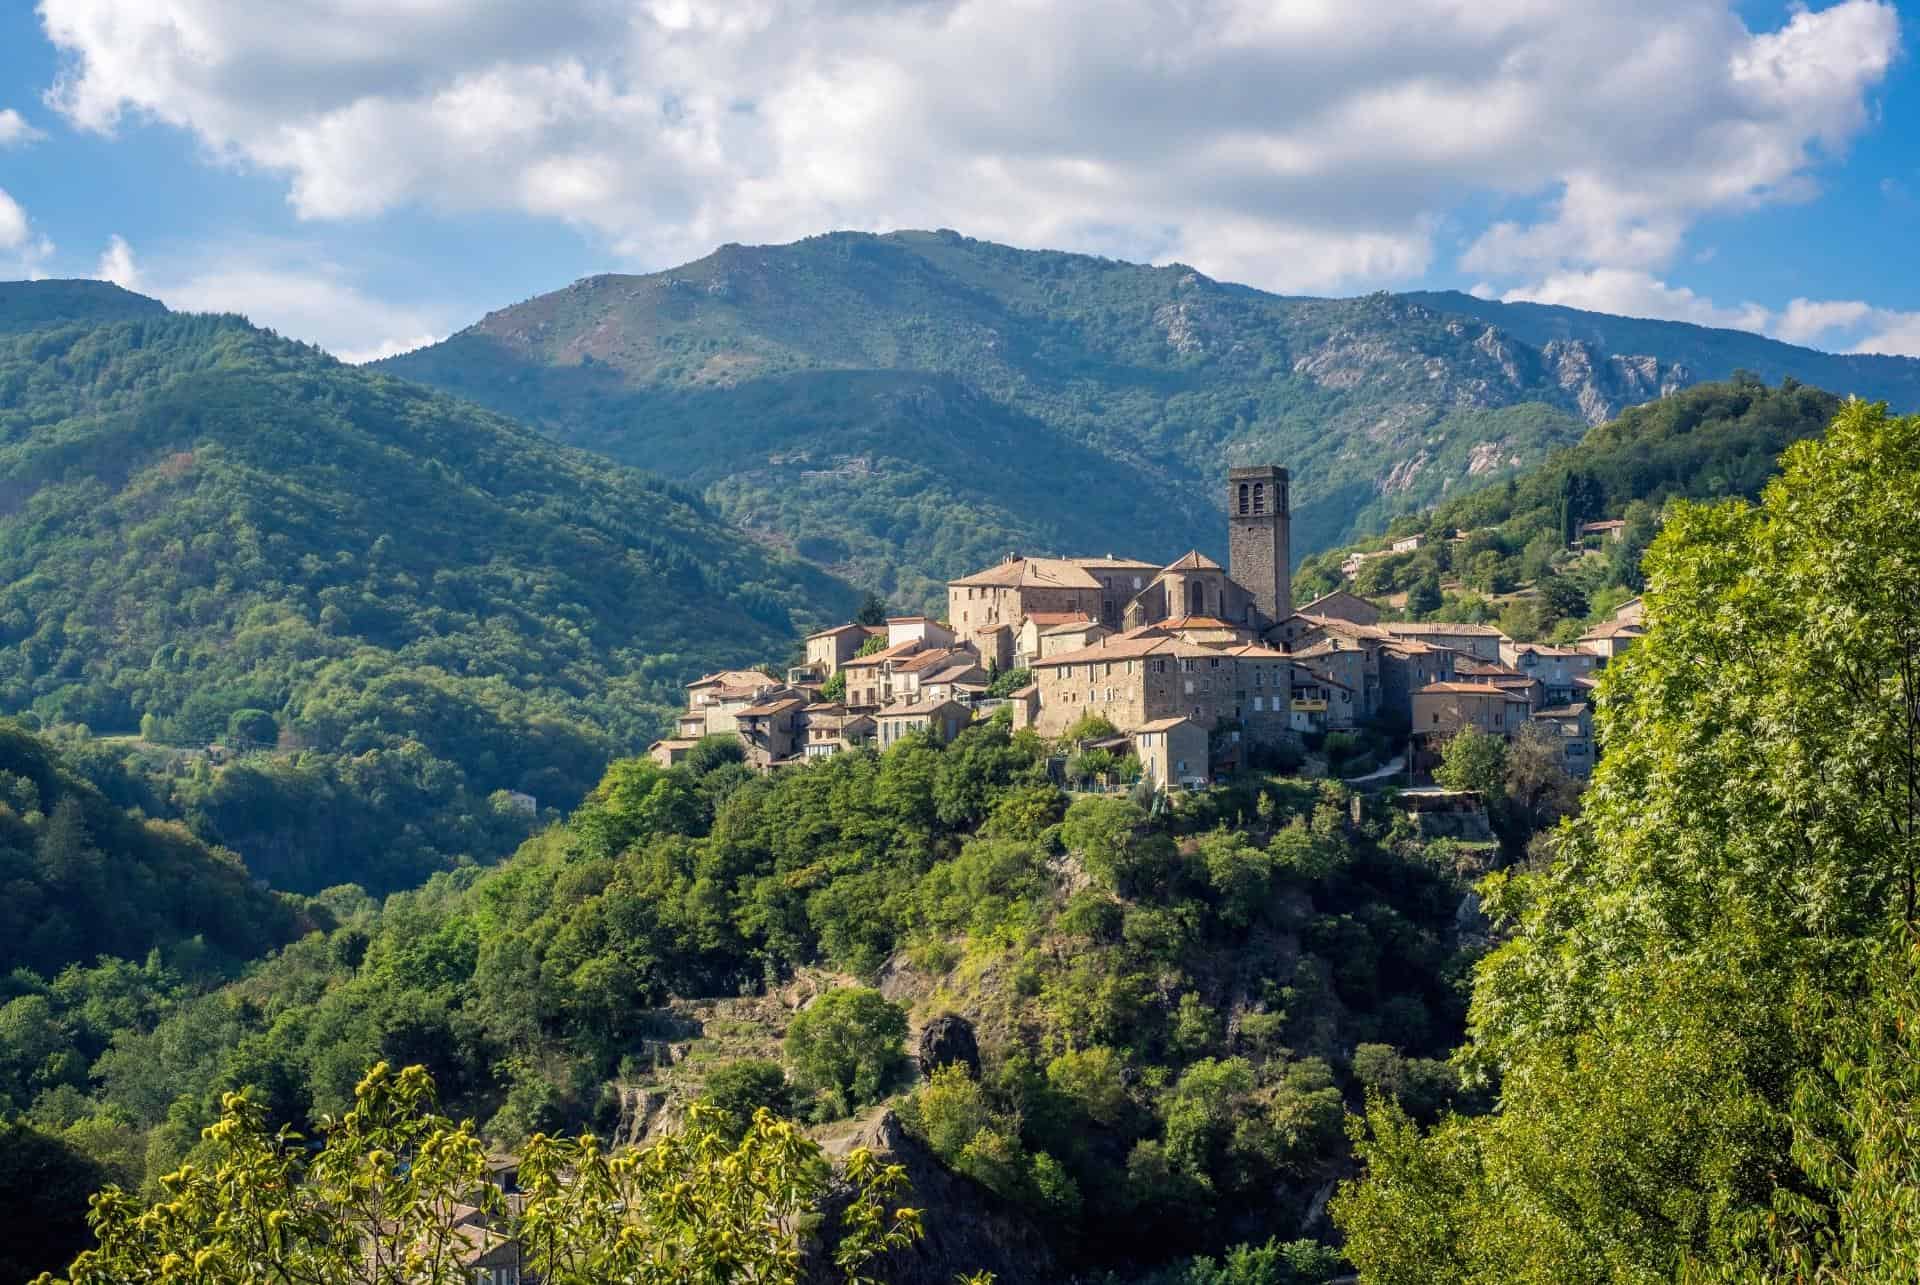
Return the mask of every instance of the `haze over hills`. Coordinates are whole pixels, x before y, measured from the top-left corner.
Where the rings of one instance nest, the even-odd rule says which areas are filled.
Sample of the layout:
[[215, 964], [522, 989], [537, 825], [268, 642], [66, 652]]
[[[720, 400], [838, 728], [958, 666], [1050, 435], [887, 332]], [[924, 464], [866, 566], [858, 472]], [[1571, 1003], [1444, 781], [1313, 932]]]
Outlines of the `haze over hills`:
[[1734, 346], [1697, 327], [1624, 321], [1556, 333], [1524, 310], [1517, 331], [1439, 296], [1283, 297], [1212, 280], [1183, 266], [1155, 268], [1058, 252], [1016, 250], [943, 231], [822, 235], [784, 246], [730, 246], [666, 273], [597, 276], [499, 311], [437, 345], [387, 360], [385, 368], [469, 396], [556, 436], [699, 486], [726, 516], [903, 601], [928, 601], [937, 582], [1015, 548], [1102, 553], [1117, 546], [1170, 559], [1191, 546], [1219, 554], [1218, 475], [1227, 463], [1279, 461], [1295, 472], [1296, 558], [1378, 528], [1389, 518], [1533, 463], [1624, 408], [1743, 365], [1895, 400], [1920, 388], [1920, 361], [1832, 357], [1748, 335]]
[[[0, 708], [193, 748], [238, 737], [346, 756], [300, 790], [316, 827], [286, 834], [291, 794], [270, 789], [202, 799], [222, 838], [268, 870], [278, 886], [317, 888], [350, 876], [379, 889], [417, 879], [443, 859], [517, 841], [525, 827], [499, 832], [484, 797], [504, 788], [570, 807], [617, 753], [634, 752], [659, 732], [685, 681], [713, 668], [781, 659], [807, 624], [853, 611], [854, 591], [816, 568], [743, 539], [688, 491], [554, 443], [486, 411], [415, 385], [356, 368], [228, 317], [169, 314], [147, 300], [134, 320], [46, 324], [74, 294], [68, 282], [0, 285], [0, 331], [22, 315], [41, 327], [0, 336]], [[346, 795], [410, 800], [404, 833], [345, 805]]]

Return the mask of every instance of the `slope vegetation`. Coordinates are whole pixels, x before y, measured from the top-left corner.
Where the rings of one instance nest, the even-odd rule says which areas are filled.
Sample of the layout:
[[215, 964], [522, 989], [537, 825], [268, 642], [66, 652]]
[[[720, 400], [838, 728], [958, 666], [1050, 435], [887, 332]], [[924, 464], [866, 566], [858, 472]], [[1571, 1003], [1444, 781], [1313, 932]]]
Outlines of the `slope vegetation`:
[[[851, 589], [799, 561], [744, 541], [690, 492], [553, 444], [497, 416], [392, 378], [356, 370], [227, 317], [163, 315], [130, 322], [58, 325], [0, 339], [0, 708], [197, 749], [210, 743], [377, 758], [367, 772], [403, 776], [428, 810], [472, 813], [492, 790], [524, 791], [559, 807], [577, 800], [611, 756], [655, 736], [683, 681], [703, 670], [782, 656], [802, 624], [852, 609]], [[357, 847], [374, 837], [342, 821]]]

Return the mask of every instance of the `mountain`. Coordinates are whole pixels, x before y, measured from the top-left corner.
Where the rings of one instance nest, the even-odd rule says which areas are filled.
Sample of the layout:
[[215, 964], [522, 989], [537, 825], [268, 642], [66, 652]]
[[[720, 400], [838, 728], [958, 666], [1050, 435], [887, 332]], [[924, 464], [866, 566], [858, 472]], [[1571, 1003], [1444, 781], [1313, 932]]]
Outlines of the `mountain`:
[[1907, 357], [1861, 354], [1833, 354], [1788, 344], [1745, 331], [1704, 327], [1680, 322], [1622, 317], [1554, 305], [1486, 300], [1458, 292], [1415, 292], [1404, 297], [1436, 310], [1478, 318], [1531, 345], [1582, 344], [1602, 351], [1652, 353], [1686, 367], [1697, 380], [1725, 380], [1743, 369], [1773, 384], [1787, 378], [1875, 401], [1886, 400], [1896, 409], [1920, 406], [1920, 361]]
[[153, 318], [166, 314], [166, 306], [158, 300], [132, 292], [109, 282], [73, 279], [30, 282], [0, 282], [0, 334], [17, 333], [55, 324], [94, 323]]
[[[291, 883], [311, 887], [355, 876], [382, 887], [381, 865], [418, 846], [462, 852], [489, 823], [489, 791], [526, 791], [544, 805], [571, 806], [616, 752], [631, 752], [659, 732], [690, 676], [785, 656], [802, 627], [852, 611], [853, 590], [801, 561], [745, 540], [689, 491], [551, 442], [494, 414], [385, 375], [354, 368], [231, 318], [147, 311], [141, 318], [96, 324], [89, 318], [0, 337], [0, 707], [197, 751], [211, 742], [337, 756], [325, 780], [284, 780], [224, 812], [249, 833], [283, 824], [297, 787], [303, 813], [326, 820], [361, 864], [349, 872], [303, 869]], [[333, 787], [384, 799], [418, 798], [367, 833], [326, 797]], [[35, 284], [0, 289], [0, 315], [48, 318], [65, 291]], [[290, 860], [315, 838], [306, 830], [238, 847], [252, 859], [269, 846]], [[429, 819], [453, 828], [442, 843], [420, 838]], [[216, 816], [223, 800], [204, 790], [195, 796]]]
[[[1017, 548], [1033, 552], [1129, 550], [1170, 559], [1191, 546], [1220, 554], [1219, 471], [1230, 462], [1279, 461], [1295, 473], [1295, 557], [1343, 542], [1476, 483], [1506, 476], [1621, 411], [1721, 371], [1714, 353], [1654, 327], [1564, 335], [1513, 331], [1445, 298], [1379, 294], [1347, 300], [1282, 297], [1212, 280], [1185, 266], [1154, 268], [1079, 255], [1013, 249], [943, 232], [826, 235], [778, 246], [726, 246], [700, 261], [657, 274], [595, 276], [489, 315], [440, 344], [387, 360], [384, 368], [473, 398], [556, 436], [695, 485], [729, 518], [905, 602], [931, 602], [939, 581]], [[1920, 380], [1920, 362], [1873, 358], [1871, 392]], [[1772, 344], [1785, 374], [1842, 359]]]

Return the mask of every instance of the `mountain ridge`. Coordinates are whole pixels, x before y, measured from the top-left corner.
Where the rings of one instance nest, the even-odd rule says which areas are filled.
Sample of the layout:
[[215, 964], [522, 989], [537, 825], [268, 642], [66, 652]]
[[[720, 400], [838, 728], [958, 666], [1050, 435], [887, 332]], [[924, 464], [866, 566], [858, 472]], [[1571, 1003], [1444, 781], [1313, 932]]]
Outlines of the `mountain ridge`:
[[[1277, 295], [1212, 279], [1182, 264], [1155, 267], [1062, 252], [1013, 249], [943, 231], [827, 234], [779, 246], [728, 245], [690, 263], [651, 274], [600, 274], [490, 313], [440, 344], [382, 361], [382, 368], [473, 398], [554, 435], [697, 486], [731, 519], [815, 556], [837, 572], [912, 604], [935, 602], [943, 579], [978, 567], [982, 549], [951, 532], [991, 525], [1031, 552], [1082, 553], [1109, 547], [1121, 531], [1171, 557], [1193, 546], [1218, 555], [1219, 476], [1229, 464], [1275, 461], [1294, 471], [1296, 558], [1381, 528], [1395, 515], [1428, 507], [1462, 487], [1510, 475], [1627, 407], [1724, 373], [1710, 344], [1668, 352], [1602, 346], [1594, 333], [1519, 331], [1403, 293], [1332, 299]], [[918, 456], [918, 434], [1021, 443], [1049, 460], [1057, 497], [1040, 524], [998, 448], [929, 468]], [[834, 472], [850, 462], [926, 498], [850, 521], [851, 494]], [[852, 385], [926, 386], [944, 380], [942, 406], [966, 406], [957, 420], [877, 405]], [[1812, 350], [1788, 350], [1784, 364], [1818, 364]]]

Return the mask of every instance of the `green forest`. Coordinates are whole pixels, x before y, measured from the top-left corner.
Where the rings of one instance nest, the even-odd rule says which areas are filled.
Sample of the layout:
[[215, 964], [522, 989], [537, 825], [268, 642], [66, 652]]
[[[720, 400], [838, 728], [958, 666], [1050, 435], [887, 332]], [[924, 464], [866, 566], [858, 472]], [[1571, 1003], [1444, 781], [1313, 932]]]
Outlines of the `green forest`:
[[[792, 556], [745, 541], [691, 492], [551, 443], [494, 415], [388, 377], [362, 372], [231, 318], [161, 314], [130, 320], [47, 325], [0, 336], [0, 711], [120, 739], [94, 755], [104, 776], [138, 778], [145, 809], [241, 853], [273, 885], [307, 893], [348, 881], [385, 893], [462, 861], [504, 856], [539, 823], [501, 792], [532, 796], [535, 810], [572, 808], [613, 758], [645, 746], [679, 705], [681, 684], [714, 668], [783, 661], [805, 627], [849, 615], [858, 601], [851, 588]], [[0, 294], [8, 313], [44, 305], [37, 285]], [[242, 763], [210, 772], [209, 750]]]

